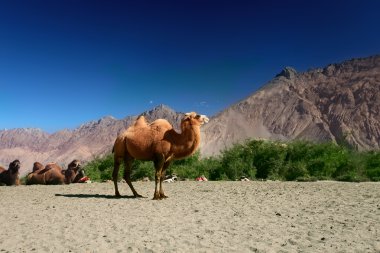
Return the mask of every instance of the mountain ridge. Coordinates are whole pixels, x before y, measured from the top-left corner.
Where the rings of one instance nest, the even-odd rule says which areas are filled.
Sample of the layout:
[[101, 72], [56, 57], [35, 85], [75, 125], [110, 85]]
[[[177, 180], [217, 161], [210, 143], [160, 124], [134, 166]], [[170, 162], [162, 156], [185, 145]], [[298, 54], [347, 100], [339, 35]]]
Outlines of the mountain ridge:
[[378, 149], [380, 145], [380, 103], [380, 55], [364, 58], [358, 58], [345, 61], [340, 64], [331, 64], [323, 68], [318, 68], [299, 73], [288, 67], [257, 91], [223, 111], [211, 119], [209, 124], [204, 128], [205, 137], [202, 141], [203, 155], [214, 155], [219, 153], [221, 149], [230, 147], [233, 143], [240, 142], [247, 138], [259, 138], [283, 140], [302, 139], [317, 141], [330, 141], [347, 144], [358, 149]]

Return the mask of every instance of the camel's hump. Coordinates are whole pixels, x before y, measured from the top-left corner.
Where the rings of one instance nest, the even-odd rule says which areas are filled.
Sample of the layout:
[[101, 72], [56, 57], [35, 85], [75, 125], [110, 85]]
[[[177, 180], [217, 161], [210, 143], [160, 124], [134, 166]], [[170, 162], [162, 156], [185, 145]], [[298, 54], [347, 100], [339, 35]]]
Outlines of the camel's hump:
[[133, 126], [135, 127], [146, 126], [148, 124], [144, 116], [140, 115], [136, 120], [137, 121], [135, 121]]

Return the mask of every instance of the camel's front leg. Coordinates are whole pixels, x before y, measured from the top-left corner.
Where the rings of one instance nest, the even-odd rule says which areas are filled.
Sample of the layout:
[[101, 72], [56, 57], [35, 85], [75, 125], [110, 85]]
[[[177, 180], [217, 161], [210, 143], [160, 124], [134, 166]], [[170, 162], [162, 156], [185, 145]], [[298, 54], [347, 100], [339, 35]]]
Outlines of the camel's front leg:
[[155, 179], [155, 190], [153, 200], [160, 200], [159, 186], [161, 180], [159, 179], [161, 178], [160, 174], [161, 174], [159, 170], [156, 170]]
[[161, 199], [164, 198], [168, 198], [164, 193], [162, 185], [162, 183], [165, 179], [166, 170], [170, 164], [170, 162], [165, 162], [163, 166], [162, 172], [161, 175], [160, 185], [159, 194]]
[[158, 155], [155, 161], [154, 160], [155, 172], [155, 190], [153, 200], [160, 200], [161, 198], [160, 192], [162, 191], [162, 172], [165, 160], [163, 155]]

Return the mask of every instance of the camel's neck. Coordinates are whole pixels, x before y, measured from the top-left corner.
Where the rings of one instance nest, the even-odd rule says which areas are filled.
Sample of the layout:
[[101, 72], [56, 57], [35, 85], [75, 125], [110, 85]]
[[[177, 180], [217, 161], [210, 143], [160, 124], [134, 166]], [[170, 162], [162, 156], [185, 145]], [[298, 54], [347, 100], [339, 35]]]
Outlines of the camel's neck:
[[200, 142], [200, 126], [194, 125], [187, 127], [186, 129], [185, 127], [180, 135], [179, 133], [179, 138], [176, 138], [176, 139], [173, 144], [172, 148], [173, 156], [174, 154], [174, 159], [179, 159], [184, 158], [191, 155], [196, 151], [199, 146]]

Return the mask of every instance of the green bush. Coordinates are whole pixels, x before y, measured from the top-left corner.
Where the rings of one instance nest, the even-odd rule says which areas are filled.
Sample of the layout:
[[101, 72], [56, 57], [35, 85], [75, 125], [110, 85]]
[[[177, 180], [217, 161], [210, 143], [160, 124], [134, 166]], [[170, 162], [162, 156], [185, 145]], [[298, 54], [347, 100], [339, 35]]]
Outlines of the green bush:
[[310, 177], [309, 172], [308, 172], [306, 163], [302, 161], [295, 161], [297, 162], [289, 163], [286, 167], [284, 175], [284, 178], [289, 181], [292, 181], [303, 178], [308, 178]]
[[368, 152], [366, 158], [367, 158], [366, 161], [365, 167], [366, 175], [370, 180], [375, 181], [380, 181], [380, 152]]
[[263, 142], [260, 146], [256, 151], [252, 151], [254, 155], [254, 160], [253, 158], [255, 168], [257, 169], [257, 173], [256, 177], [264, 179], [268, 178], [274, 180], [280, 180], [284, 179], [285, 174], [285, 170], [287, 166], [286, 156], [287, 158], [288, 147], [287, 145], [279, 142], [272, 142], [266, 141], [268, 142]]
[[[253, 179], [290, 180], [304, 181], [325, 180], [360, 181], [380, 181], [380, 151], [360, 152], [350, 149], [346, 146], [340, 146], [330, 142], [322, 143], [315, 143], [304, 141], [281, 142], [258, 140], [249, 140], [241, 144], [237, 144], [221, 152], [221, 156], [206, 158], [202, 158], [199, 152], [185, 159], [174, 161], [167, 170], [166, 174], [176, 174], [181, 178], [187, 178], [192, 180], [202, 175], [212, 180], [235, 180], [243, 176]], [[94, 181], [100, 181], [112, 179], [113, 157], [111, 153], [103, 158], [96, 158], [85, 166], [86, 174]], [[154, 180], [155, 170], [152, 162], [134, 161], [132, 169], [132, 180], [137, 180], [147, 177]], [[121, 164], [119, 178], [122, 178], [123, 168]]]
[[238, 144], [229, 149], [222, 152], [221, 160], [218, 173], [215, 173], [215, 176], [212, 178], [216, 180], [222, 179], [221, 180], [229, 179], [230, 180], [235, 180], [243, 176], [250, 176], [255, 177], [256, 172], [256, 168], [254, 167], [253, 160], [252, 149], [248, 146], [244, 144]]
[[[112, 180], [113, 162], [113, 154], [109, 154], [103, 157], [98, 157], [86, 164], [83, 169], [84, 169], [87, 176], [93, 181], [98, 181]], [[122, 170], [123, 169], [119, 170], [119, 178], [121, 178], [122, 174]]]
[[23, 175], [25, 176], [20, 177], [20, 184], [22, 185], [26, 185], [27, 183], [27, 175]]
[[[150, 179], [150, 180], [154, 180], [155, 176], [155, 172], [153, 162], [149, 161], [143, 161], [135, 160], [132, 165], [132, 167], [131, 180], [136, 181], [136, 180], [140, 180], [146, 177]], [[122, 168], [120, 168], [124, 170], [123, 166]], [[123, 165], [123, 164], [121, 165], [122, 167]]]
[[174, 174], [181, 178], [186, 178], [193, 179], [203, 174], [207, 177], [208, 175], [208, 171], [203, 166], [199, 166], [201, 165], [200, 153], [196, 152], [195, 154], [191, 156], [184, 159], [178, 160], [173, 161], [168, 168], [166, 173], [167, 175]]

